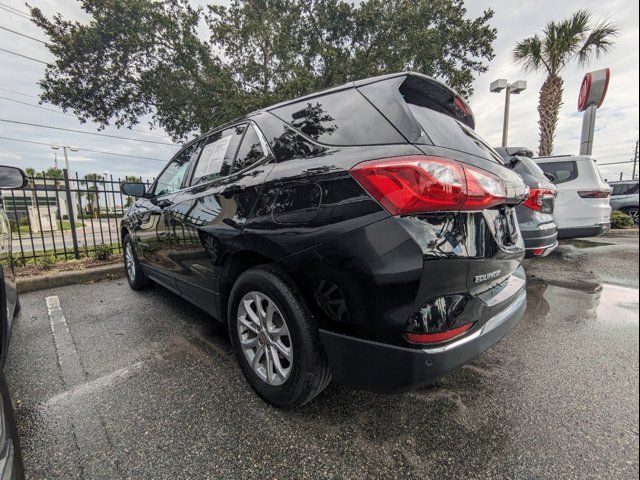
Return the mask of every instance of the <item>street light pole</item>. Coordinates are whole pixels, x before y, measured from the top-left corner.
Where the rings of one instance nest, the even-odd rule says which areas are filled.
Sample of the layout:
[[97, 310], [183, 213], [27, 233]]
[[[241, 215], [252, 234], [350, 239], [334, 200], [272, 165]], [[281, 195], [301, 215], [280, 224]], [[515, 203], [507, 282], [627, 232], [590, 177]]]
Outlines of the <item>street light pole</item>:
[[510, 111], [510, 98], [511, 94], [519, 94], [527, 88], [527, 82], [523, 80], [519, 80], [510, 84], [507, 79], [498, 79], [490, 84], [490, 91], [493, 93], [498, 93], [505, 89], [505, 100], [503, 124], [502, 147], [508, 147], [508, 134]]
[[[73, 146], [62, 146], [64, 154], [65, 166], [63, 171], [65, 182], [65, 187], [67, 198], [67, 213], [69, 218], [72, 231], [72, 235], [74, 244], [74, 253], [77, 259], [79, 258], [78, 253], [77, 240], [75, 230], [75, 221], [76, 207], [73, 206], [74, 198], [77, 206], [77, 199], [76, 194], [71, 193], [69, 180], [70, 170], [67, 148], [73, 152], [76, 152], [80, 149], [76, 146], [72, 145]], [[56, 150], [60, 150], [60, 145], [56, 144], [50, 145], [51, 149]]]
[[509, 85], [505, 90], [505, 100], [503, 124], [502, 147], [508, 147], [508, 130], [509, 126], [510, 106], [510, 98], [511, 94]]
[[[65, 166], [66, 170], [70, 173], [69, 161], [67, 152], [67, 148], [73, 152], [76, 152], [80, 149], [76, 146], [72, 145], [73, 146], [62, 146], [64, 154]], [[54, 150], [58, 150], [60, 149], [60, 145], [56, 144], [52, 144], [51, 147]]]
[[[109, 171], [105, 170], [104, 173], [104, 177], [105, 195], [104, 193], [107, 217], [108, 219], [109, 211], [109, 204], [108, 195], [106, 191], [106, 183], [110, 173]], [[114, 205], [114, 210], [115, 208], [115, 203]]]

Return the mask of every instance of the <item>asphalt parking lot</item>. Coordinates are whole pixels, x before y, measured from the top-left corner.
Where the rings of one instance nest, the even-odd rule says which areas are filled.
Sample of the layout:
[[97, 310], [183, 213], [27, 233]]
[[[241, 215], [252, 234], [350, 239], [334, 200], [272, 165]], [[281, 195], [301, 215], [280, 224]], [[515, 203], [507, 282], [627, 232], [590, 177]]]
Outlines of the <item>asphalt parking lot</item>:
[[332, 385], [311, 404], [295, 411], [280, 411], [265, 404], [251, 391], [233, 357], [229, 340], [200, 311], [160, 287], [140, 293], [130, 290], [125, 279], [59, 288], [22, 295], [22, 313], [16, 320], [6, 371], [15, 406], [27, 477], [32, 479], [105, 478], [249, 478], [638, 478], [638, 236], [612, 237], [563, 244], [551, 257], [527, 263], [529, 277], [527, 313], [510, 335], [494, 348], [431, 387], [399, 396], [379, 395]]

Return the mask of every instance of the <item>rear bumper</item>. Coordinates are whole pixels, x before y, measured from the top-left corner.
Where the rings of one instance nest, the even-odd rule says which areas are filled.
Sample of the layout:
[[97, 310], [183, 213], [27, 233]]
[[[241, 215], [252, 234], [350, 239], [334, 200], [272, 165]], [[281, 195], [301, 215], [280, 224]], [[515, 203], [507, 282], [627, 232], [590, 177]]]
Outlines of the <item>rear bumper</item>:
[[473, 329], [465, 336], [446, 344], [418, 349], [379, 343], [348, 336], [320, 329], [321, 339], [325, 348], [334, 380], [338, 383], [366, 390], [390, 393], [398, 393], [412, 390], [432, 383], [449, 372], [468, 362], [491, 347], [504, 337], [511, 328], [518, 322], [526, 308], [526, 291], [523, 287], [515, 296], [508, 306], [487, 321]]
[[[530, 230], [523, 230], [521, 231], [525, 245], [527, 256], [534, 256], [539, 257], [547, 255], [556, 248], [558, 244], [557, 240], [558, 233], [554, 223], [550, 228]], [[544, 253], [537, 255], [532, 254], [534, 250], [542, 250]]]
[[556, 239], [552, 244], [538, 247], [530, 247], [532, 248], [527, 247], [525, 255], [525, 258], [542, 258], [547, 256], [555, 250], [559, 244]]
[[558, 230], [558, 239], [582, 238], [589, 237], [595, 237], [600, 236], [606, 233], [610, 230], [610, 222], [584, 227], [560, 228]]

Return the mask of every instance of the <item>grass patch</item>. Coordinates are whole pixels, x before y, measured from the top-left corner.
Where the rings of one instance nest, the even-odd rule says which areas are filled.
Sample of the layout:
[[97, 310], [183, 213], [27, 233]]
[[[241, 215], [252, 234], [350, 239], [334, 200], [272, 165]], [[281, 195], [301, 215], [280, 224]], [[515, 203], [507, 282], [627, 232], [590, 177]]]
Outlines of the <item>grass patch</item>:
[[[25, 252], [25, 257], [21, 257], [18, 253], [14, 254], [13, 263], [18, 268], [30, 265], [39, 265], [50, 268], [57, 263], [74, 260], [73, 248], [71, 245], [67, 245], [66, 259], [65, 252], [60, 248], [55, 251], [53, 249], [41, 250], [37, 250], [30, 252]], [[122, 254], [122, 247], [117, 243], [110, 244], [101, 244], [97, 247], [79, 247], [80, 259], [95, 259], [97, 250], [104, 250], [110, 247], [110, 251], [114, 255]]]
[[100, 267], [122, 263], [122, 255], [113, 254], [105, 258], [99, 259], [94, 256], [64, 261], [53, 261], [53, 257], [40, 257], [38, 261], [26, 264], [15, 268], [16, 276], [20, 278], [38, 276], [60, 272], [83, 270], [91, 268]]
[[[29, 225], [22, 225], [18, 227], [12, 227], [12, 232], [16, 233], [20, 232], [20, 234], [25, 235], [29, 235], [31, 232]], [[61, 222], [58, 222], [60, 227], [61, 227], [60, 231], [66, 231], [71, 230], [71, 226], [70, 221], [65, 220]], [[76, 229], [84, 226], [84, 224], [80, 222], [76, 221], [75, 224]], [[43, 231], [43, 233], [50, 233], [50, 231]]]

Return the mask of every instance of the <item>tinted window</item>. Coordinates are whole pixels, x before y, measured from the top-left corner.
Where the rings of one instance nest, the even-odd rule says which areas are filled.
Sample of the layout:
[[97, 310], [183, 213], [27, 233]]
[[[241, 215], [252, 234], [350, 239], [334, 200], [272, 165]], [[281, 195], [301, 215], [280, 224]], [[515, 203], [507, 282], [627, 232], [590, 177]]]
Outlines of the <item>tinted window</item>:
[[184, 176], [188, 169], [190, 162], [198, 156], [202, 142], [196, 142], [183, 150], [176, 155], [158, 178], [154, 190], [154, 195], [158, 196], [172, 193], [180, 190]]
[[321, 154], [324, 151], [322, 147], [314, 144], [292, 130], [286, 129], [280, 136], [273, 139], [271, 147], [279, 162], [296, 159], [311, 157]]
[[617, 184], [613, 185], [613, 190], [612, 195], [615, 196], [626, 195], [637, 194], [639, 190], [639, 184]]
[[373, 144], [406, 143], [403, 138], [381, 114], [354, 88], [341, 91], [288, 105], [272, 110], [273, 113], [312, 139], [321, 143], [332, 145], [366, 145]]
[[552, 175], [554, 179], [551, 181], [555, 184], [565, 183], [575, 179], [578, 174], [576, 162], [570, 161], [561, 162], [539, 163], [539, 165], [544, 172]]
[[193, 175], [191, 185], [207, 182], [228, 175], [235, 156], [238, 145], [246, 128], [246, 124], [241, 124], [210, 135], [206, 140], [199, 160]]
[[427, 107], [412, 104], [408, 104], [411, 111], [418, 122], [422, 127], [426, 135], [434, 145], [459, 151], [475, 155], [502, 164], [504, 163], [503, 159], [472, 130], [460, 122], [447, 114], [441, 113]]
[[617, 196], [624, 195], [626, 194], [627, 186], [622, 184], [617, 184], [613, 186], [612, 196]]
[[233, 173], [243, 170], [262, 158], [264, 157], [265, 153], [263, 150], [258, 134], [253, 126], [249, 126], [243, 139], [237, 154], [230, 173]]

